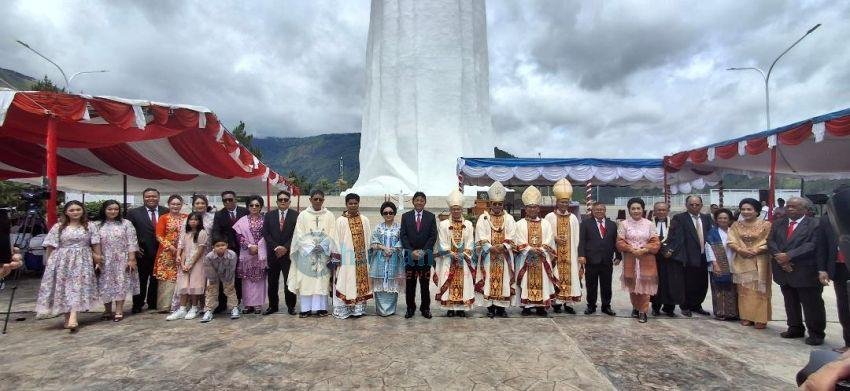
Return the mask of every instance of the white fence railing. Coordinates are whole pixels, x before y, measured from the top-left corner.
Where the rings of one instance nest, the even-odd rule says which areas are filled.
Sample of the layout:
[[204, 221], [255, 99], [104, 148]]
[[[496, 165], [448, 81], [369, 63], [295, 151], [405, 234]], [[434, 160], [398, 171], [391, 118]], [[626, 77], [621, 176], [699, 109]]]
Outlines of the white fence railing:
[[[729, 207], [735, 207], [743, 198], [752, 198], [759, 199], [759, 189], [724, 189], [723, 196], [723, 205]], [[705, 206], [712, 204], [720, 204], [719, 189], [711, 189], [709, 194], [696, 194], [703, 198]], [[786, 200], [793, 196], [800, 196], [800, 189], [776, 189], [776, 198], [782, 198]], [[677, 194], [671, 196], [671, 206], [683, 206], [685, 203], [685, 198], [689, 195], [685, 194]], [[656, 202], [664, 201], [664, 196], [641, 196], [649, 209]], [[632, 197], [616, 197], [614, 205], [625, 207], [626, 202]]]

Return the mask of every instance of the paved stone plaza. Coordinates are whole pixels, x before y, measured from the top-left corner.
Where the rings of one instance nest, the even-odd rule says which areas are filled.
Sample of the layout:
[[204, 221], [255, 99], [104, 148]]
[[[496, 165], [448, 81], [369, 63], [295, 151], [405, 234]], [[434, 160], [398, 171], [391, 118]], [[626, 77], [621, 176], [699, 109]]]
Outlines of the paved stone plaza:
[[[447, 318], [435, 307], [433, 319], [367, 316], [360, 319], [307, 318], [278, 314], [270, 316], [246, 315], [234, 322], [220, 315], [208, 325], [192, 321], [165, 322], [164, 315], [149, 313], [127, 317], [120, 323], [99, 321], [99, 313], [82, 314], [80, 332], [71, 334], [61, 328], [62, 318], [33, 320], [34, 298], [38, 280], [32, 279], [21, 282], [13, 310], [27, 320], [10, 323], [9, 333], [0, 338], [0, 389], [107, 389], [111, 390], [212, 388], [219, 389], [403, 389], [593, 389], [756, 389], [773, 390], [794, 388], [793, 377], [806, 361], [811, 350], [801, 339], [783, 340], [777, 334], [784, 329], [784, 311], [778, 289], [774, 289], [774, 320], [765, 331], [742, 327], [736, 322], [721, 322], [698, 316], [691, 318], [651, 318], [644, 326], [629, 317], [628, 295], [615, 286], [615, 318], [604, 315], [554, 315], [549, 318], [522, 317], [513, 309], [509, 319], [488, 319], [481, 308], [469, 319]], [[836, 320], [834, 295], [830, 286], [824, 293], [828, 313], [827, 348], [841, 346], [840, 327]], [[0, 295], [0, 305], [5, 311], [9, 290]]]

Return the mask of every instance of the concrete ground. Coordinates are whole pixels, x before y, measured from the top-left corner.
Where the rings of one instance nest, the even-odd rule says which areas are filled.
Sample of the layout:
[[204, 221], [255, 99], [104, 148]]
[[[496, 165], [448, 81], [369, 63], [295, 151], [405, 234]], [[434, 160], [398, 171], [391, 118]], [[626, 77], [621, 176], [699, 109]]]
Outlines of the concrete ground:
[[[618, 317], [553, 314], [549, 318], [520, 317], [517, 309], [510, 310], [510, 319], [488, 319], [479, 307], [470, 319], [446, 318], [438, 307], [433, 307], [434, 319], [403, 319], [404, 299], [400, 298], [400, 314], [385, 318], [372, 315], [358, 319], [300, 318], [282, 313], [269, 316], [247, 315], [236, 321], [220, 315], [212, 322], [182, 321], [166, 322], [162, 314], [148, 313], [126, 317], [122, 323], [99, 321], [99, 312], [81, 314], [81, 329], [74, 335], [62, 329], [62, 317], [35, 321], [33, 311], [38, 279], [27, 279], [19, 283], [8, 333], [0, 337], [0, 389], [62, 389], [111, 390], [212, 388], [217, 389], [521, 389], [525, 390], [676, 389], [794, 389], [794, 374], [805, 364], [812, 349], [800, 339], [786, 340], [777, 336], [784, 328], [784, 311], [778, 287], [773, 291], [774, 320], [765, 331], [699, 316], [692, 318], [652, 318], [644, 325], [629, 317], [628, 295], [616, 284], [614, 303]], [[834, 293], [831, 286], [824, 293], [828, 316], [826, 349], [843, 345], [836, 317]], [[0, 294], [0, 305], [5, 311], [9, 296], [9, 287]], [[583, 304], [574, 307], [581, 314]]]

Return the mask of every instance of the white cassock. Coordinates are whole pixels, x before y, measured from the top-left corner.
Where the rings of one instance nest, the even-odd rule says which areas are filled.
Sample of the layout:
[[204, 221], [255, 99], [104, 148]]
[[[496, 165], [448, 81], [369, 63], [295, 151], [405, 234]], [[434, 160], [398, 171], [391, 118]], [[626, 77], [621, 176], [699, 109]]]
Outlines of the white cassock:
[[[504, 212], [499, 216], [493, 216], [484, 211], [478, 218], [475, 229], [475, 241], [477, 250], [476, 277], [476, 291], [481, 297], [479, 303], [483, 306], [495, 305], [505, 307], [510, 306], [512, 297], [515, 293], [515, 276], [513, 248], [516, 231], [516, 223], [513, 216]], [[494, 256], [490, 252], [491, 248], [502, 243], [506, 248], [506, 252]]]
[[298, 215], [291, 245], [291, 257], [292, 263], [288, 275], [288, 289], [300, 297], [302, 312], [316, 306], [304, 305], [311, 302], [323, 308], [312, 308], [325, 310], [330, 281], [330, 272], [328, 265], [332, 254], [337, 252], [336, 222], [333, 213], [324, 208], [320, 211], [316, 211], [309, 207]]
[[336, 228], [339, 252], [337, 260], [339, 264], [335, 272], [333, 300], [334, 306], [334, 317], [345, 318], [352, 315], [358, 316], [363, 315], [367, 300], [373, 297], [368, 270], [368, 250], [370, 245], [371, 229], [369, 219], [361, 214], [354, 217], [343, 216], [336, 219]]
[[553, 270], [558, 282], [559, 291], [556, 295], [556, 304], [579, 302], [582, 294], [581, 283], [579, 273], [580, 265], [578, 261], [578, 250], [580, 229], [578, 219], [571, 212], [561, 216], [556, 211], [548, 213], [544, 219], [549, 223], [555, 238], [564, 238], [568, 243], [563, 246], [558, 246], [554, 240], [555, 255], [553, 265]]
[[[448, 219], [438, 223], [438, 240], [435, 246], [435, 268], [434, 281], [437, 286], [436, 300], [440, 302], [442, 307], [447, 310], [470, 310], [475, 299], [474, 280], [475, 269], [472, 264], [472, 257], [474, 242], [474, 230], [471, 222], [464, 220], [458, 223]], [[461, 262], [455, 262], [452, 258], [452, 254], [461, 254]]]
[[[520, 291], [517, 296], [519, 305], [526, 307], [546, 307], [550, 305], [555, 296], [555, 288], [557, 283], [552, 266], [552, 256], [554, 252], [554, 235], [551, 227], [546, 219], [539, 219], [535, 221], [530, 221], [526, 218], [517, 222], [515, 240], [517, 255], [516, 254], [517, 284]], [[542, 251], [543, 257], [538, 253]]]

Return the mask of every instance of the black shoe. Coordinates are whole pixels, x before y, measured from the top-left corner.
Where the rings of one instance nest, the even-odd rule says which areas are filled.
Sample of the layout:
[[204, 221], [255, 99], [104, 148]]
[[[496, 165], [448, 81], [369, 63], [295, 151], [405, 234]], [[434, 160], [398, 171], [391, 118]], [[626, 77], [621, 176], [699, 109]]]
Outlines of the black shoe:
[[411, 310], [407, 310], [404, 316], [405, 319], [408, 319], [413, 317], [415, 313], [415, 311]]
[[564, 305], [563, 308], [564, 312], [568, 314], [576, 314], [576, 313], [572, 306]]
[[665, 315], [672, 318], [677, 316], [673, 310], [669, 311], [664, 311]]
[[824, 343], [824, 339], [818, 337], [810, 336], [805, 339], [805, 343], [808, 345], [817, 346], [821, 345]]
[[783, 338], [788, 338], [786, 339], [795, 338], [800, 338], [804, 337], [804, 332], [802, 331], [798, 331], [786, 330], [788, 331], [781, 332], [780, 335]]
[[537, 307], [536, 310], [536, 315], [543, 317], [545, 317], [548, 315], [546, 309], [543, 307]]
[[310, 312], [308, 311], [304, 312], [300, 312], [299, 317], [300, 318], [306, 318], [310, 316]]
[[562, 306], [561, 304], [557, 304], [553, 306], [553, 311], [556, 313], [561, 313], [562, 311]]
[[273, 308], [267, 308], [263, 313], [263, 315], [268, 315], [273, 314], [277, 312], [278, 312], [278, 310]]
[[531, 309], [526, 307], [522, 309], [521, 314], [523, 316], [529, 316], [533, 313], [531, 313]]
[[595, 313], [597, 308], [588, 306], [584, 312], [585, 315], [590, 315]]
[[496, 310], [496, 316], [503, 318], [508, 318], [508, 315], [505, 308], [503, 307], [497, 307]]
[[455, 311], [451, 310], [449, 310], [448, 312], [447, 310], [446, 316], [449, 317], [454, 317], [455, 315]]
[[689, 310], [682, 310], [681, 312], [683, 316], [688, 317], [692, 317], [693, 315], [691, 311]]
[[496, 317], [495, 316], [495, 312], [496, 312], [495, 306], [489, 306], [487, 312], [487, 317], [492, 318]]
[[652, 311], [652, 316], [656, 317], [660, 316], [661, 313], [659, 309], [653, 308]]
[[604, 313], [607, 315], [612, 316], [616, 316], [616, 312], [613, 311], [610, 306], [604, 306], [602, 309], [602, 313]]
[[646, 323], [648, 319], [647, 315], [645, 312], [641, 312], [640, 314], [639, 312], [638, 321], [640, 323]]
[[711, 314], [709, 312], [704, 310], [701, 308], [697, 308], [692, 311], [698, 314], [707, 316]]
[[133, 314], [137, 314], [142, 312], [142, 310], [143, 309], [134, 307], [131, 309], [131, 313]]
[[288, 308], [287, 312], [288, 312], [289, 315], [294, 315], [296, 314], [296, 310], [293, 308]]
[[467, 315], [465, 311], [456, 311], [455, 314], [457, 317], [461, 317], [463, 318], [467, 317]]
[[422, 311], [421, 314], [424, 318], [429, 319], [433, 318], [431, 313], [429, 309], [428, 311]]
[[316, 312], [316, 316], [320, 317], [324, 317], [328, 316], [328, 311], [326, 310], [320, 310]]
[[638, 318], [639, 316], [639, 311], [637, 309], [633, 309], [631, 313], [631, 317], [634, 318]]

